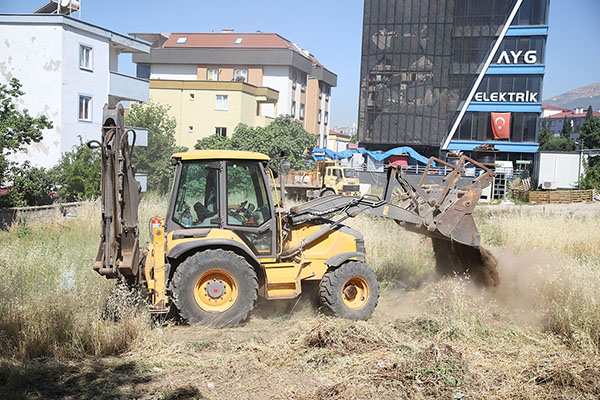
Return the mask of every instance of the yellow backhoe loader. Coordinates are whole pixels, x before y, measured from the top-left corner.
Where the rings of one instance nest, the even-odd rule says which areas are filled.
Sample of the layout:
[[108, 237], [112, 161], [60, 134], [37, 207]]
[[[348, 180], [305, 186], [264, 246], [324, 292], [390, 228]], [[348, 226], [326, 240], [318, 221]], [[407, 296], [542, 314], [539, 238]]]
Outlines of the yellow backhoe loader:
[[[454, 166], [437, 159], [431, 159], [421, 181], [407, 180], [400, 170], [390, 167], [383, 200], [375, 196], [354, 197], [337, 195], [325, 196], [287, 210], [282, 209], [274, 187], [275, 175], [265, 154], [239, 151], [194, 151], [174, 154], [171, 159], [176, 168], [171, 198], [165, 218], [152, 218], [150, 241], [144, 250], [140, 250], [138, 216], [139, 184], [135, 181], [127, 133], [124, 129], [122, 107], [105, 105], [101, 141], [95, 143], [102, 150], [102, 218], [101, 241], [94, 264], [94, 270], [108, 278], [121, 278], [148, 293], [151, 313], [166, 313], [173, 308], [185, 321], [216, 326], [234, 326], [246, 318], [260, 295], [268, 300], [291, 299], [300, 295], [304, 284], [310, 281], [318, 282], [320, 299], [324, 310], [340, 317], [364, 321], [370, 317], [378, 302], [379, 286], [375, 275], [366, 263], [363, 235], [342, 224], [348, 218], [364, 213], [394, 219], [404, 228], [432, 237], [441, 270], [462, 272], [482, 262], [479, 246], [479, 235], [471, 213], [485, 187], [490, 184], [494, 172], [465, 156]], [[439, 185], [425, 185], [425, 180], [434, 163], [444, 164], [453, 169]], [[461, 168], [467, 161], [481, 168], [481, 174], [466, 186], [458, 187]]]

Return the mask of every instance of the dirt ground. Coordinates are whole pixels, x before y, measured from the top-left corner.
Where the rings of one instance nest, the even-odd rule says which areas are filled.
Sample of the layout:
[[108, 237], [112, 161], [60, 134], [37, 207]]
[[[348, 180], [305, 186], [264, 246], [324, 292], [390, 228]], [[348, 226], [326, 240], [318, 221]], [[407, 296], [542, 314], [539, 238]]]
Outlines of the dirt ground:
[[[373, 318], [367, 322], [346, 321], [323, 316], [308, 302], [289, 303], [286, 310], [263, 310], [240, 327], [224, 329], [169, 325], [162, 327], [158, 342], [117, 357], [64, 361], [37, 359], [25, 365], [5, 364], [0, 380], [3, 390], [0, 398], [55, 399], [209, 399], [233, 396], [239, 399], [307, 399], [390, 398], [409, 399], [418, 398], [491, 399], [516, 398], [597, 399], [600, 395], [600, 358], [567, 346], [558, 338], [542, 333], [534, 326], [508, 321], [498, 314], [492, 301], [482, 300], [474, 293], [473, 307], [485, 307], [483, 321], [446, 321], [439, 311], [431, 312], [426, 300], [431, 294], [390, 291], [385, 293]], [[443, 285], [422, 290], [456, 290], [454, 284], [436, 283]]]

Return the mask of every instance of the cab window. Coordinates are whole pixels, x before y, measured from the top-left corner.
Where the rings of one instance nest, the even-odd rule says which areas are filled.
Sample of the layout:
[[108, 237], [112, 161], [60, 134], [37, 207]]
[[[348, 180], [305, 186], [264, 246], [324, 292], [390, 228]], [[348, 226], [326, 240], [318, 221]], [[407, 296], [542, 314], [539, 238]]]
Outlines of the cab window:
[[271, 218], [271, 214], [268, 199], [267, 191], [259, 165], [255, 163], [243, 163], [227, 162], [227, 224], [234, 226], [257, 227], [261, 226]]
[[345, 179], [346, 178], [356, 178], [357, 176], [356, 172], [354, 169], [350, 168], [345, 168], [343, 171]]
[[175, 205], [172, 220], [185, 228], [219, 226], [219, 174], [218, 163], [212, 162], [183, 163], [179, 184], [177, 190]]
[[342, 178], [342, 171], [339, 169], [335, 169], [333, 172], [334, 176], [337, 178]]

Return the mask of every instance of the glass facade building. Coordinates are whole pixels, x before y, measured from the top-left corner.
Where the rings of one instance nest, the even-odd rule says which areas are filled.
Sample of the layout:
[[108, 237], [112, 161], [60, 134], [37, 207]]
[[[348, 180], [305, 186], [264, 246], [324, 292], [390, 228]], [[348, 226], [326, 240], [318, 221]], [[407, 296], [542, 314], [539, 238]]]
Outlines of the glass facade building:
[[[542, 85], [544, 73], [544, 52], [546, 43], [549, 0], [365, 0], [361, 66], [359, 117], [359, 143], [366, 148], [385, 150], [406, 144], [427, 155], [438, 155], [441, 149], [469, 151], [483, 143], [494, 143], [501, 153], [530, 154], [537, 152], [536, 135], [537, 118], [541, 110]], [[510, 113], [510, 139], [494, 139], [491, 112]], [[504, 29], [512, 12], [516, 13], [511, 24]], [[500, 46], [493, 52], [497, 40]], [[491, 63], [485, 68], [489, 56]], [[473, 89], [479, 78], [479, 85]]]

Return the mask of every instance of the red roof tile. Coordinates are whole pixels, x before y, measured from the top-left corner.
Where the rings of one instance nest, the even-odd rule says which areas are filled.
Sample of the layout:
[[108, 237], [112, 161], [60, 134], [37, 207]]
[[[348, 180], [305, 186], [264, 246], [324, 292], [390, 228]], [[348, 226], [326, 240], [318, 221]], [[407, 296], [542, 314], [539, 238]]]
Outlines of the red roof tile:
[[[295, 46], [286, 39], [276, 34], [270, 33], [171, 33], [169, 38], [162, 47], [211, 48], [232, 48], [236, 47], [243, 48], [279, 48], [296, 50]], [[187, 41], [183, 44], [176, 43], [180, 37], [187, 37]], [[240, 44], [235, 43], [238, 38], [243, 38]]]
[[543, 109], [558, 110], [566, 111], [570, 111], [570, 109], [551, 105], [544, 104], [540, 107]]
[[[556, 114], [541, 118], [539, 119], [557, 119], [572, 118], [570, 119], [577, 118], [585, 118], [587, 115], [587, 110], [582, 111], [584, 113], [574, 114], [574, 110], [567, 110], [569, 111], [561, 112]], [[594, 111], [593, 112], [593, 116], [600, 117], [600, 112]]]

